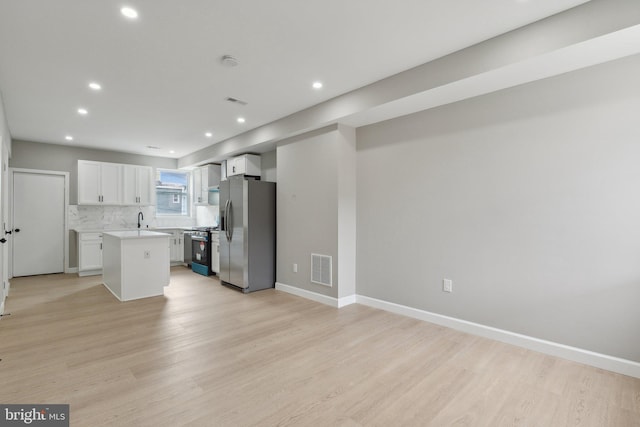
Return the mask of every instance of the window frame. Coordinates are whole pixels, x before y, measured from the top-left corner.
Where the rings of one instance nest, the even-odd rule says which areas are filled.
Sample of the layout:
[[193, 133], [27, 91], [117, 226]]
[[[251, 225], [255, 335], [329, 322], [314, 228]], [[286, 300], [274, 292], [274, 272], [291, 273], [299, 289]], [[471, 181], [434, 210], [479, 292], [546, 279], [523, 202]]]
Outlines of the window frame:
[[[193, 185], [192, 172], [188, 170], [173, 169], [165, 168], [156, 168], [155, 172], [154, 187], [154, 195], [156, 200], [155, 213], [156, 217], [169, 218], [173, 217], [176, 218], [191, 218], [193, 214], [192, 201], [192, 189]], [[185, 202], [187, 214], [167, 213], [162, 213], [158, 211], [159, 206], [158, 189], [160, 181], [161, 172], [177, 173], [186, 175], [186, 188], [184, 192], [179, 193], [179, 195], [183, 195], [187, 198]], [[178, 193], [173, 194], [174, 198]]]

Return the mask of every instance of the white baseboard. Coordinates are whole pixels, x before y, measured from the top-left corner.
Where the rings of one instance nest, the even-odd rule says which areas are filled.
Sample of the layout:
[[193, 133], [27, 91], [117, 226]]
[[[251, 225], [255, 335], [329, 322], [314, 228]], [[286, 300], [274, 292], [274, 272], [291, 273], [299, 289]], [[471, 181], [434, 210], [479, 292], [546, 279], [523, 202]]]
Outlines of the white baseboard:
[[353, 295], [341, 298], [330, 297], [296, 287], [276, 282], [275, 289], [337, 308], [356, 303], [440, 325], [471, 334], [488, 338], [547, 354], [633, 377], [640, 378], [640, 363], [561, 344], [532, 337], [488, 326], [385, 301], [360, 295]]
[[0, 304], [0, 315], [4, 314], [5, 306], [5, 301], [3, 300]]
[[102, 269], [97, 269], [99, 270], [92, 270], [78, 271], [78, 276], [81, 277], [89, 276], [102, 275]]
[[74, 274], [78, 272], [78, 268], [76, 267], [70, 267], [66, 269], [65, 273], [68, 274]]
[[448, 327], [471, 334], [488, 338], [525, 348], [546, 354], [563, 358], [588, 365], [637, 378], [640, 378], [640, 363], [590, 351], [540, 339], [463, 320], [401, 305], [364, 296], [356, 295], [356, 302], [360, 304]]
[[115, 297], [118, 301], [123, 302], [121, 298], [116, 295], [111, 288], [104, 283], [101, 284]]
[[340, 308], [352, 304], [356, 302], [356, 297], [355, 295], [339, 298], [331, 297], [296, 287], [276, 282], [275, 289], [308, 299], [336, 308]]

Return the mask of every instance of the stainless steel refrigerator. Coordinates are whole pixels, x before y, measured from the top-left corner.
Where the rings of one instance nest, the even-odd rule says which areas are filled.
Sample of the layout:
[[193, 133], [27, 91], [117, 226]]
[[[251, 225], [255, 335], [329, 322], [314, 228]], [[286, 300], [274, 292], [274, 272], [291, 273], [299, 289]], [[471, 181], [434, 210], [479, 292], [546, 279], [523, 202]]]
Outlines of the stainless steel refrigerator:
[[220, 278], [223, 284], [233, 286], [245, 292], [250, 292], [275, 287], [276, 209], [276, 183], [247, 179], [242, 176], [232, 176], [225, 181], [221, 181], [219, 189], [220, 199], [220, 242], [219, 246]]

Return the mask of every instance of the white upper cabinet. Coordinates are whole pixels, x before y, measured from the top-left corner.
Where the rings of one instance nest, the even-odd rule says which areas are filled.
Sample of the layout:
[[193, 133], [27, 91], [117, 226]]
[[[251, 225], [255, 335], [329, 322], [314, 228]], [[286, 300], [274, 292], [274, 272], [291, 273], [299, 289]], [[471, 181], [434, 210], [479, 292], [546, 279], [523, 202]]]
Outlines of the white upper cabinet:
[[199, 204], [206, 203], [207, 199], [203, 199], [202, 194], [202, 168], [197, 168], [192, 171], [193, 177], [193, 190], [194, 196], [193, 200], [195, 204]]
[[122, 198], [121, 188], [122, 178], [122, 165], [117, 164], [79, 160], [78, 163], [78, 204], [101, 205], [116, 205], [121, 204]]
[[261, 160], [260, 156], [256, 155], [245, 154], [245, 155], [240, 156], [227, 160], [226, 171], [227, 176], [241, 175], [256, 176], [261, 176]]
[[129, 165], [123, 165], [123, 204], [128, 205], [138, 205], [145, 206], [152, 205], [152, 167]]
[[208, 195], [210, 187], [218, 187], [220, 184], [220, 180], [221, 170], [220, 165], [206, 165], [201, 167], [200, 167], [193, 170], [193, 181], [194, 203], [199, 205], [201, 204], [208, 205]]

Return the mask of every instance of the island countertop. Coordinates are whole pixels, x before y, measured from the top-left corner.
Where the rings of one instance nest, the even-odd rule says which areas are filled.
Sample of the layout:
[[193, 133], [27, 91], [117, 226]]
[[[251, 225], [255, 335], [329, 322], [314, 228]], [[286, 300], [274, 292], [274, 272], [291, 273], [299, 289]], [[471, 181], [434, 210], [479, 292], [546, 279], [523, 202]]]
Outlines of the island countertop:
[[143, 230], [128, 230], [124, 231], [106, 231], [102, 234], [115, 237], [121, 239], [127, 239], [150, 238], [165, 238], [171, 235], [167, 233], [157, 232], [153, 231]]

